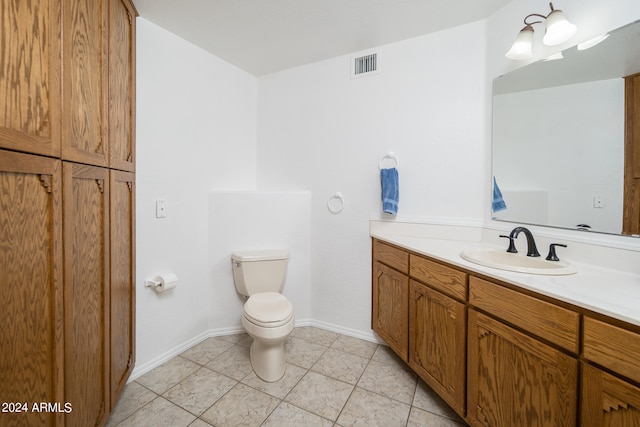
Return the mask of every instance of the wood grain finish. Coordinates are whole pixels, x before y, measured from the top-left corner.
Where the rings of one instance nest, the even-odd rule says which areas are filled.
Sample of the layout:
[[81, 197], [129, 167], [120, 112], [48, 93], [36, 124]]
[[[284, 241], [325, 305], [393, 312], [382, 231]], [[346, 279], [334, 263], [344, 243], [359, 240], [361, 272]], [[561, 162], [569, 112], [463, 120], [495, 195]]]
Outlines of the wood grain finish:
[[613, 376], [583, 362], [582, 367], [581, 400], [581, 427], [625, 427], [640, 426], [640, 389]]
[[579, 338], [580, 316], [574, 312], [520, 293], [476, 277], [472, 276], [470, 282], [469, 303], [529, 332], [570, 351], [577, 355], [579, 349]]
[[108, 351], [109, 311], [109, 170], [100, 168], [65, 162], [63, 166], [64, 192], [64, 248], [65, 270], [64, 313], [65, 325], [65, 400], [73, 405], [74, 410], [65, 416], [66, 426], [98, 426], [106, 420], [110, 407], [109, 384], [109, 356]]
[[[62, 290], [61, 176], [60, 161], [52, 159], [0, 150], [0, 296], [0, 376], [0, 402], [50, 402], [63, 401], [63, 380], [61, 376], [63, 363]], [[31, 407], [27, 413], [0, 413], [0, 425], [53, 425], [61, 420], [60, 414], [31, 412]]]
[[55, 157], [59, 156], [61, 143], [60, 128], [61, 88], [60, 83], [60, 1], [33, 0], [31, 1], [0, 1], [0, 29], [2, 27], [0, 57], [0, 147]]
[[466, 273], [460, 271], [444, 265], [413, 254], [410, 254], [410, 276], [431, 286], [448, 295], [463, 301], [467, 300], [467, 277]]
[[63, 81], [64, 93], [62, 159], [101, 166], [108, 166], [108, 152], [106, 130], [107, 92], [106, 85], [108, 80], [106, 55], [107, 49], [107, 38], [104, 31], [107, 26], [107, 0], [63, 0], [63, 48], [65, 53], [63, 59]]
[[508, 426], [549, 427], [576, 426], [577, 412], [578, 362], [573, 358], [470, 308], [468, 315], [469, 319], [468, 340], [468, 421], [474, 426]]
[[135, 171], [135, 90], [135, 45], [133, 41], [135, 37], [135, 12], [130, 3], [120, 0], [109, 0], [109, 109], [108, 132], [110, 155], [110, 167], [128, 171]]
[[372, 328], [403, 360], [408, 361], [408, 319], [409, 277], [379, 262], [374, 262], [374, 269], [372, 312]]
[[407, 252], [393, 246], [386, 244], [374, 239], [373, 244], [373, 255], [374, 259], [387, 265], [407, 275], [409, 268], [409, 255]]
[[110, 347], [111, 354], [110, 365], [111, 406], [114, 406], [124, 387], [133, 369], [135, 357], [135, 208], [135, 175], [131, 173], [111, 170], [110, 174], [111, 178], [110, 189], [111, 200], [110, 219]]
[[623, 235], [640, 234], [640, 73], [625, 77], [625, 134], [624, 175]]
[[461, 415], [465, 414], [466, 374], [466, 308], [464, 304], [411, 279], [410, 284], [409, 314], [409, 364], [420, 377], [432, 388], [453, 408]]
[[635, 381], [640, 383], [640, 334], [629, 331], [585, 316], [583, 322], [583, 352], [584, 358], [592, 361], [598, 364]]

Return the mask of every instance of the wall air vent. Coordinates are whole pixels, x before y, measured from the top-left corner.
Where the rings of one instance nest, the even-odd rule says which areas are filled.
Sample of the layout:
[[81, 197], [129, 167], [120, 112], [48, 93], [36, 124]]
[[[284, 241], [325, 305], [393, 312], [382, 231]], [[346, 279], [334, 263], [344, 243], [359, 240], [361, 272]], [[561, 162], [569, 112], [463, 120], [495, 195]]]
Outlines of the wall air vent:
[[352, 67], [351, 74], [352, 78], [357, 77], [361, 77], [366, 75], [377, 74], [378, 70], [378, 53], [372, 53], [362, 56], [352, 57]]

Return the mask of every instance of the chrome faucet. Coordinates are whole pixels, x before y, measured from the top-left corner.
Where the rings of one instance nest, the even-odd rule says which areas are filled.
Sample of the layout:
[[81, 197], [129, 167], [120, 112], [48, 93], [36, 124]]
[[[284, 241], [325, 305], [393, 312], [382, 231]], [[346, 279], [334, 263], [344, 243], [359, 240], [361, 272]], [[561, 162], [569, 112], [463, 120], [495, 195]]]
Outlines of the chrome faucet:
[[527, 256], [534, 257], [539, 257], [540, 255], [537, 249], [534, 238], [531, 232], [527, 228], [523, 227], [516, 227], [510, 232], [509, 238], [511, 242], [522, 232], [525, 234], [527, 241]]

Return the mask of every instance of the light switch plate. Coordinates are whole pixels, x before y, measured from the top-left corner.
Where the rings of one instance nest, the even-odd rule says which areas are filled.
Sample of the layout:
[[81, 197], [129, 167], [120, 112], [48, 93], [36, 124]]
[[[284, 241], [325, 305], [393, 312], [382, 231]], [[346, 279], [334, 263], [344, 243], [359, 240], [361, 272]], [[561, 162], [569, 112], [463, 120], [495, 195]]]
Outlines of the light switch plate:
[[166, 218], [167, 216], [167, 200], [165, 199], [157, 199], [156, 202], [156, 218]]

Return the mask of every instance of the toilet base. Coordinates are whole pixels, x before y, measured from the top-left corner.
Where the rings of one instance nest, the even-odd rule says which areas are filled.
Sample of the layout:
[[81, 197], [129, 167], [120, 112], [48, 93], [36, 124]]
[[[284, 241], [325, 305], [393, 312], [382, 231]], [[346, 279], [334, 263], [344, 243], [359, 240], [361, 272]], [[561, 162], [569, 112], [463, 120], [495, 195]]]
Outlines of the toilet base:
[[262, 341], [254, 339], [250, 348], [250, 359], [252, 367], [258, 377], [267, 382], [273, 382], [277, 381], [283, 377], [286, 369], [284, 346], [284, 339], [277, 342]]

